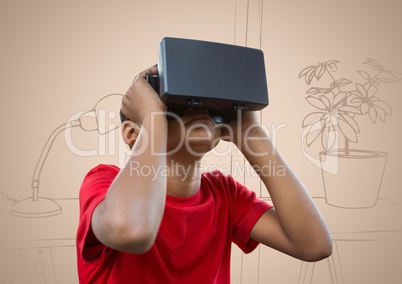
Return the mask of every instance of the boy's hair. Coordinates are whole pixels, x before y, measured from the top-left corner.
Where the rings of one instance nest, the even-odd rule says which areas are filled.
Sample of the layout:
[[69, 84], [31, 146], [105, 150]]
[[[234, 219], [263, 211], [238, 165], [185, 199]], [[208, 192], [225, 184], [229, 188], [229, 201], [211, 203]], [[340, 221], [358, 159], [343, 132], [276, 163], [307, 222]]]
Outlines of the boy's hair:
[[129, 119], [120, 111], [120, 117], [121, 123], [122, 123], [127, 120]]

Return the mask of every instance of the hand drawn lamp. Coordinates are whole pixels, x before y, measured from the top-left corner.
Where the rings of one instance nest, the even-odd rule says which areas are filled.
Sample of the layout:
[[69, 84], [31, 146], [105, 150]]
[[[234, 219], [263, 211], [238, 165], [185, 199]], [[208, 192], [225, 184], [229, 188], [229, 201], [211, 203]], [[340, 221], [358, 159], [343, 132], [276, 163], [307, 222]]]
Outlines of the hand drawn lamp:
[[110, 125], [116, 125], [116, 127], [112, 129], [105, 129], [104, 127], [100, 127], [100, 121], [99, 112], [109, 109], [119, 110], [122, 94], [110, 94], [100, 99], [91, 110], [83, 112], [78, 118], [69, 121], [59, 126], [52, 132], [47, 140], [34, 170], [31, 184], [32, 190], [32, 196], [29, 197], [16, 202], [10, 210], [10, 214], [20, 217], [31, 218], [36, 218], [47, 217], [57, 215], [62, 213], [62, 209], [54, 200], [49, 198], [39, 197], [40, 179], [41, 173], [54, 142], [59, 134], [69, 128], [78, 127], [85, 131], [92, 131], [96, 130], [103, 135], [108, 133], [119, 127], [119, 124], [107, 124]]

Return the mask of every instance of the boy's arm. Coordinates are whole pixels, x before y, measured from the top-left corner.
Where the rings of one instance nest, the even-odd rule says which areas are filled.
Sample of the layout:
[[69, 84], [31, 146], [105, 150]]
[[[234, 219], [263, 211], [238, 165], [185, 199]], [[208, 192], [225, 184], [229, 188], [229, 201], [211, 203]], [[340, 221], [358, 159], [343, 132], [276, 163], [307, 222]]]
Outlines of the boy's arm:
[[[166, 108], [152, 88], [145, 80], [146, 73], [154, 74], [158, 71], [153, 67], [138, 75], [122, 100], [122, 112], [133, 122], [140, 122], [142, 126], [138, 133], [132, 133], [138, 135], [132, 149], [132, 154], [111, 185], [104, 200], [94, 210], [91, 222], [92, 229], [97, 239], [105, 245], [118, 250], [133, 253], [142, 253], [148, 250], [154, 242], [158, 231], [164, 210], [166, 191], [166, 178], [162, 175], [140, 175], [139, 167], [144, 166], [153, 168], [163, 167], [166, 163], [165, 155], [155, 155], [154, 153], [166, 153], [167, 125], [165, 112]], [[156, 124], [158, 128], [156, 132], [153, 128]], [[135, 161], [135, 169], [131, 166]], [[152, 115], [158, 113], [160, 115]]]
[[[257, 172], [268, 190], [274, 206], [275, 207], [263, 214], [250, 233], [250, 237], [259, 242], [297, 258], [307, 261], [316, 261], [329, 256], [332, 251], [332, 241], [325, 223], [315, 204], [307, 191], [277, 150], [257, 119], [255, 112], [244, 112], [241, 122], [240, 132], [235, 132], [234, 142], [241, 151], [251, 165]], [[273, 164], [284, 171], [284, 175], [275, 175], [265, 167]]]

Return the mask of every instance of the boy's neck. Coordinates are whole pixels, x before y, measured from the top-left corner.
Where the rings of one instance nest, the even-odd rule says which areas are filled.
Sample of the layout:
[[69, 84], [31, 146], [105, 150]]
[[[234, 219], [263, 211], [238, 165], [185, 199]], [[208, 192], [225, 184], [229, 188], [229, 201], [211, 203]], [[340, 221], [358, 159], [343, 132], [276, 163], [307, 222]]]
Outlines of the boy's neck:
[[182, 197], [186, 197], [191, 196], [197, 193], [200, 187], [201, 177], [201, 169], [199, 160], [195, 161], [187, 162], [180, 162], [172, 160], [168, 160], [167, 163], [168, 172], [167, 175], [167, 194], [173, 196]]

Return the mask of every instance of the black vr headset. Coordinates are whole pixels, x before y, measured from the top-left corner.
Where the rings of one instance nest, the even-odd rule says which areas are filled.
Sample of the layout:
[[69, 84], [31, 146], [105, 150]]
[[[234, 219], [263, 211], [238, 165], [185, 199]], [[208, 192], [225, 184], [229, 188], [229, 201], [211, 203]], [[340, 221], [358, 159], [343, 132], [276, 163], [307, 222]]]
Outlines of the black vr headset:
[[[148, 75], [147, 80], [159, 95], [161, 99], [168, 107], [168, 111], [180, 116], [186, 108], [206, 108], [216, 123], [230, 122], [235, 116], [238, 111], [253, 110], [260, 110], [267, 106], [269, 102], [263, 51], [257, 49], [233, 45], [195, 40], [165, 37], [160, 43], [159, 50], [158, 75]], [[123, 114], [122, 120], [126, 119]]]

